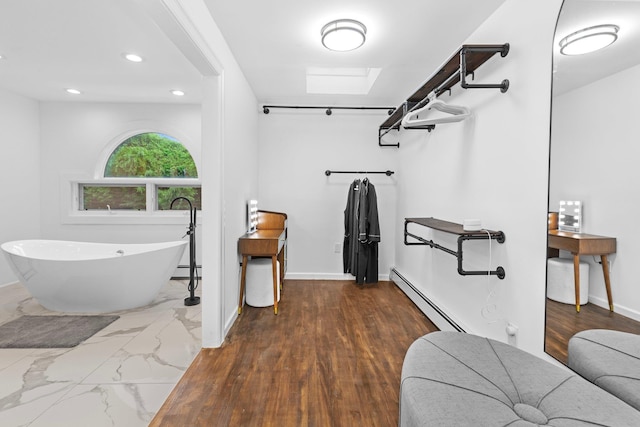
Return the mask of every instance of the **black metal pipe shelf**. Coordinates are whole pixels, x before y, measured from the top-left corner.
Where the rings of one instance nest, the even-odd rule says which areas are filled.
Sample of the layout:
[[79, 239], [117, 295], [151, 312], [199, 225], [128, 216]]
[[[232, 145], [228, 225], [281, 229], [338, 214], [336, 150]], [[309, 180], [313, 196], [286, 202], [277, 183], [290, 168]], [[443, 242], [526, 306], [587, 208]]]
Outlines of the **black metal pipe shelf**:
[[[458, 262], [458, 273], [463, 276], [472, 275], [494, 275], [503, 280], [505, 276], [505, 271], [503, 267], [499, 266], [495, 270], [489, 271], [468, 271], [463, 269], [463, 242], [469, 240], [486, 240], [490, 239], [502, 244], [505, 240], [505, 234], [501, 231], [484, 230], [476, 231], [470, 231], [464, 230], [463, 225], [429, 217], [427, 218], [405, 218], [404, 231], [404, 244], [408, 246], [417, 245], [428, 246], [432, 248], [438, 249], [456, 257]], [[458, 236], [457, 243], [457, 251], [442, 246], [432, 240], [428, 240], [421, 237], [408, 231], [408, 224], [413, 223], [436, 230]], [[408, 241], [408, 237], [416, 241]]]
[[[395, 144], [388, 144], [382, 143], [382, 138], [392, 130], [400, 130], [402, 120], [405, 115], [428, 104], [428, 97], [433, 92], [438, 97], [445, 92], [450, 91], [453, 86], [460, 82], [463, 89], [493, 88], [499, 89], [504, 93], [509, 89], [509, 80], [505, 79], [496, 84], [472, 84], [467, 82], [466, 77], [470, 75], [474, 76], [475, 70], [496, 54], [500, 53], [501, 57], [505, 57], [509, 53], [510, 45], [506, 43], [501, 45], [463, 45], [415, 92], [401, 105], [390, 113], [390, 117], [380, 125], [378, 142], [380, 147], [399, 147], [399, 143]], [[431, 131], [434, 126], [422, 128]]]

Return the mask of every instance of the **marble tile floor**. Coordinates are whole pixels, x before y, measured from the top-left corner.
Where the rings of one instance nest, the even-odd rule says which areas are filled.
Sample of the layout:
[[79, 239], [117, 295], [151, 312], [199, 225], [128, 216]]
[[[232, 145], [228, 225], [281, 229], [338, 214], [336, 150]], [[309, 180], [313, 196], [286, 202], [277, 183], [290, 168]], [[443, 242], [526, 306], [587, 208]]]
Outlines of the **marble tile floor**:
[[[117, 312], [120, 318], [76, 347], [68, 349], [0, 349], [0, 425], [5, 427], [104, 426], [130, 427], [147, 426], [173, 388], [201, 348], [201, 305], [186, 307], [183, 301], [188, 295], [187, 282], [172, 280], [165, 286], [152, 304], [145, 307]], [[51, 312], [39, 305], [20, 284], [15, 284], [0, 288], [0, 325], [23, 315], [64, 314]]]

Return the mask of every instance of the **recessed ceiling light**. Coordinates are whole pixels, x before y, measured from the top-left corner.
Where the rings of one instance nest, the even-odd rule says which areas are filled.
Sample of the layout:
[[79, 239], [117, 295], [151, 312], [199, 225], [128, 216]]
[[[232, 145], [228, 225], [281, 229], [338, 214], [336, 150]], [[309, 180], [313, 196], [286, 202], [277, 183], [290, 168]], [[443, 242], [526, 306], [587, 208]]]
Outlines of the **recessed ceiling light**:
[[173, 95], [178, 96], [183, 96], [185, 95], [185, 91], [175, 89], [170, 91]]
[[67, 88], [66, 91], [67, 93], [75, 95], [79, 95], [83, 93], [80, 90], [72, 88]]
[[0, 59], [4, 59], [5, 58], [4, 55], [0, 54]]
[[358, 21], [350, 19], [340, 19], [328, 23], [321, 29], [322, 43], [327, 49], [335, 51], [350, 51], [358, 48], [364, 44], [367, 30], [364, 24]]
[[126, 59], [129, 61], [138, 63], [143, 61], [143, 58], [140, 56], [136, 54], [130, 53], [126, 53], [127, 54], [124, 54], [125, 59]]
[[577, 31], [565, 37], [559, 42], [560, 48], [560, 52], [565, 55], [579, 55], [597, 51], [610, 45], [617, 40], [618, 26], [608, 24], [590, 27]]

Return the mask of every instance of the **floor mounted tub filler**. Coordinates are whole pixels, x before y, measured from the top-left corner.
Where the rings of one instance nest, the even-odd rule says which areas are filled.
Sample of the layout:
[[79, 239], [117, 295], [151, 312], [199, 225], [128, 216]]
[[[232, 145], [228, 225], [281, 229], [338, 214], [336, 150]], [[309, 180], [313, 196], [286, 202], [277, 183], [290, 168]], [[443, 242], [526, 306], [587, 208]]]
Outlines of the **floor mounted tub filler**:
[[22, 240], [3, 243], [1, 247], [13, 271], [30, 293], [41, 305], [50, 310], [64, 312], [102, 313], [124, 310], [144, 306], [151, 303], [176, 269], [188, 242], [181, 241], [141, 244], [117, 244], [46, 240]]

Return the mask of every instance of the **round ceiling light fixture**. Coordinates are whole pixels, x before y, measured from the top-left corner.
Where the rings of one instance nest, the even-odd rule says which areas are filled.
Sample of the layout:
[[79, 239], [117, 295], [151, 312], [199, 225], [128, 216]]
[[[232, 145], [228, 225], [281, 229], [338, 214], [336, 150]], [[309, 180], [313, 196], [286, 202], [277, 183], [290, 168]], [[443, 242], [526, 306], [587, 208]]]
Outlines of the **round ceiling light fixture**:
[[366, 29], [365, 25], [358, 21], [350, 19], [339, 19], [328, 23], [321, 28], [322, 44], [329, 50], [345, 52], [356, 49], [363, 45], [366, 39]]
[[611, 24], [606, 24], [589, 27], [575, 32], [565, 37], [559, 42], [560, 48], [560, 52], [565, 55], [580, 55], [596, 51], [606, 47], [610, 45], [616, 41], [618, 36], [619, 27]]

